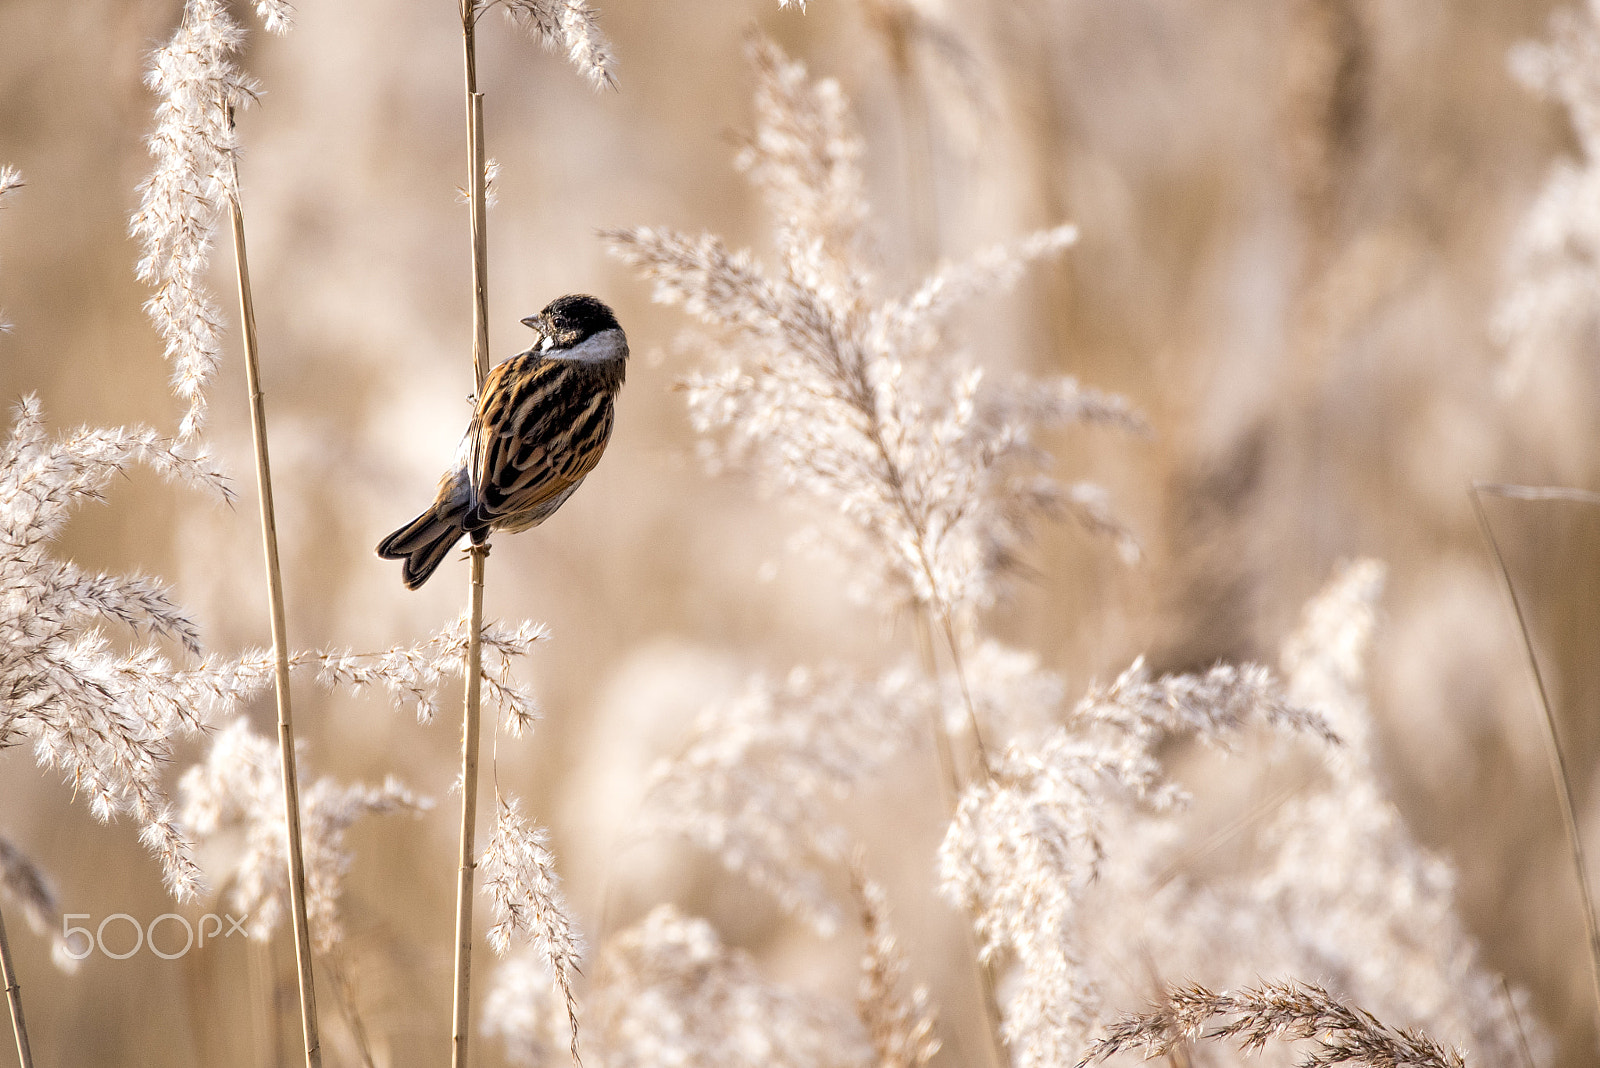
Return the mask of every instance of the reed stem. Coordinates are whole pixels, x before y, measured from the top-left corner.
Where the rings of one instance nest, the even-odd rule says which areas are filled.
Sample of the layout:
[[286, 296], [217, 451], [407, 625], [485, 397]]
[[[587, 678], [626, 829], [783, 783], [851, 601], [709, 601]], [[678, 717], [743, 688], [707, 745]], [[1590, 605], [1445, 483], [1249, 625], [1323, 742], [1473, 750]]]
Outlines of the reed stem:
[[473, 900], [474, 896], [476, 801], [479, 766], [482, 604], [484, 569], [487, 547], [474, 545], [469, 551], [471, 561], [470, 624], [462, 744], [462, 800], [455, 937], [455, 966], [452, 1068], [467, 1068], [470, 1022], [470, 984]]
[[[469, 625], [462, 738], [462, 807], [460, 827], [455, 944], [452, 1053], [452, 1068], [466, 1068], [469, 1056], [472, 923], [475, 867], [475, 835], [480, 739], [481, 673], [484, 575], [488, 546], [475, 544], [470, 547]], [[477, 90], [475, 43], [476, 0], [461, 0], [468, 130], [470, 211], [473, 277], [474, 375], [477, 390], [481, 392], [489, 367], [488, 338], [485, 162], [482, 95]]]
[[0, 978], [4, 984], [21, 1068], [34, 1068], [24, 1018], [19, 983], [17, 979], [4, 925], [3, 915], [0, 915]]
[[1577, 877], [1588, 943], [1597, 1024], [1600, 1024], [1600, 926], [1597, 922], [1594, 898], [1582, 845], [1571, 781], [1542, 671], [1535, 652], [1524, 610], [1482, 504], [1482, 495], [1488, 494], [1525, 499], [1563, 499], [1595, 504], [1594, 497], [1576, 497], [1547, 494], [1521, 487], [1509, 487], [1477, 483], [1472, 486], [1471, 498], [1480, 529], [1490, 549], [1504, 588], [1511, 602], [1536, 687], [1544, 723], [1547, 754], [1556, 783], [1559, 806], [1568, 841], [1569, 855]]
[[[1008, 1063], [1001, 1034], [1002, 1021], [992, 965], [982, 957], [976, 934], [976, 916], [969, 910], [962, 926], [975, 985], [985, 1021], [987, 1059], [989, 1068], [1004, 1068]], [[952, 743], [941, 700], [931, 710], [931, 727], [941, 774], [941, 795], [949, 818], [954, 820], [964, 785], [954, 759]], [[918, 645], [928, 676], [936, 681], [940, 678], [932, 630], [932, 618], [935, 614], [931, 609], [916, 615]], [[959, 657], [955, 665], [975, 738], [978, 738], [976, 712]], [[980, 738], [977, 749], [979, 773], [987, 783], [991, 773]], [[954, 650], [954, 632], [945, 616], [945, 635]]]
[[248, 265], [236, 157], [230, 159], [231, 185], [228, 193], [239, 295], [258, 489], [258, 499], [269, 593], [269, 608], [273, 641], [280, 758], [287, 836], [287, 861], [306, 1062], [307, 1068], [320, 1068], [322, 1063], [306, 902], [306, 882], [302, 844], [295, 749], [289, 681], [289, 667], [282, 577], [278, 549], [263, 396], [259, 374], [259, 348]]

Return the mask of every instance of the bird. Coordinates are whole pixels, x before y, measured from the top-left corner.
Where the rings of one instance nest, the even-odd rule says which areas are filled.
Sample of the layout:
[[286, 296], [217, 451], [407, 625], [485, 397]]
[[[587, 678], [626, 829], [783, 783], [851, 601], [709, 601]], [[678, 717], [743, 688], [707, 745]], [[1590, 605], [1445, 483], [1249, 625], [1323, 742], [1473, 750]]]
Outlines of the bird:
[[520, 532], [541, 524], [569, 499], [600, 459], [613, 429], [615, 399], [624, 381], [628, 349], [627, 339], [611, 308], [592, 295], [575, 294], [558, 297], [537, 314], [520, 320], [539, 335], [535, 345], [495, 366], [486, 377], [476, 399], [474, 413], [450, 466], [441, 478], [433, 505], [377, 544], [379, 557], [403, 561], [402, 580], [413, 591], [425, 583], [463, 535], [484, 546], [491, 531]]

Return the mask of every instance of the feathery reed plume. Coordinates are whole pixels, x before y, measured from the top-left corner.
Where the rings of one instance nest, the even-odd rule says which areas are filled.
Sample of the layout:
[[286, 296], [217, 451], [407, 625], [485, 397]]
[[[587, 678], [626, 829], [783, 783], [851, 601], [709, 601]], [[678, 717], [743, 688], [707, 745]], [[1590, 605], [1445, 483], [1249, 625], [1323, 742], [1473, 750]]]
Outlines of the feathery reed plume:
[[1558, 159], [1515, 235], [1509, 251], [1506, 274], [1509, 289], [1496, 310], [1492, 326], [1508, 353], [1501, 384], [1512, 388], [1522, 381], [1537, 359], [1572, 350], [1597, 319], [1594, 285], [1600, 274], [1600, 217], [1592, 208], [1600, 191], [1600, 30], [1600, 10], [1591, 2], [1577, 8], [1558, 11], [1551, 16], [1548, 40], [1520, 44], [1510, 55], [1511, 72], [1532, 91], [1563, 104], [1580, 149], [1579, 159]]
[[54, 441], [47, 437], [39, 402], [30, 395], [17, 406], [11, 437], [0, 451], [0, 586], [12, 592], [0, 607], [0, 747], [27, 740], [40, 767], [59, 768], [101, 821], [127, 813], [142, 823], [141, 839], [160, 861], [168, 888], [181, 899], [191, 898], [202, 885], [191, 847], [174, 822], [159, 776], [176, 735], [197, 730], [202, 721], [168, 682], [169, 664], [153, 644], [119, 654], [98, 627], [107, 622], [175, 640], [191, 652], [200, 651], [196, 628], [153, 579], [87, 573], [46, 553], [76, 502], [97, 499], [107, 482], [136, 462], [144, 462], [169, 479], [229, 496], [226, 481], [204, 454], [189, 457], [177, 451], [177, 443], [146, 429], [80, 430]]
[[1330, 730], [1318, 715], [1287, 704], [1280, 686], [1264, 668], [1219, 666], [1204, 675], [1169, 676], [1151, 681], [1138, 661], [1109, 688], [1089, 691], [1067, 722], [1036, 743], [1014, 744], [998, 755], [991, 779], [968, 785], [940, 850], [941, 890], [973, 916], [983, 958], [993, 962], [1003, 950], [1015, 954], [1021, 973], [1005, 1013], [1003, 1034], [1026, 1068], [1071, 1062], [1099, 1012], [1098, 980], [1076, 947], [1079, 901], [1097, 876], [1105, 852], [1104, 823], [1121, 798], [1139, 799], [1159, 811], [1183, 802], [1185, 793], [1166, 775], [1155, 748], [1170, 737], [1192, 737], [1223, 747], [1251, 723], [1326, 736]]
[[496, 820], [494, 830], [480, 862], [484, 869], [484, 890], [489, 899], [494, 922], [487, 935], [491, 947], [503, 957], [517, 938], [534, 946], [563, 997], [570, 1028], [570, 1054], [575, 1065], [579, 1065], [579, 1029], [574, 983], [582, 956], [581, 938], [569, 915], [552, 854], [547, 847], [548, 833], [522, 816], [518, 799], [502, 797], [496, 790]]
[[[235, 898], [256, 920], [251, 932], [262, 939], [279, 921], [285, 885], [269, 877], [271, 866], [285, 861], [283, 783], [267, 783], [259, 774], [265, 741], [247, 733], [241, 721], [234, 737], [220, 736], [207, 766], [192, 768], [187, 778], [186, 818], [209, 835], [225, 822], [243, 824], [253, 845], [234, 871]], [[336, 652], [294, 652], [286, 659], [289, 670], [312, 671], [323, 686], [384, 689], [397, 703], [414, 705], [420, 722], [432, 720], [445, 681], [465, 678], [471, 643], [464, 618], [417, 644], [372, 653]], [[324, 779], [305, 794], [303, 830], [306, 839], [307, 919], [316, 921], [315, 949], [326, 956], [341, 940], [336, 909], [339, 881], [350, 862], [341, 845], [345, 827], [361, 814], [430, 807], [433, 802], [413, 796], [390, 781], [380, 789], [353, 786], [343, 791]], [[275, 653], [257, 651], [230, 658], [210, 657], [196, 667], [167, 674], [167, 685], [179, 707], [218, 713], [239, 711], [247, 700], [276, 684], [278, 662]], [[511, 676], [512, 660], [528, 653], [544, 629], [525, 622], [510, 631], [494, 624], [481, 628], [481, 649], [489, 653], [493, 672], [483, 670], [480, 652], [479, 686], [486, 691], [507, 731], [519, 737], [539, 717], [536, 702]], [[271, 807], [277, 806], [277, 823], [270, 818]], [[308, 947], [313, 935], [308, 921]]]
[[[1078, 1068], [1107, 1059], [1125, 1050], [1139, 1049], [1146, 1059], [1167, 1055], [1189, 1042], [1230, 1039], [1248, 1052], [1258, 1051], [1270, 1041], [1310, 1040], [1314, 1045], [1298, 1063], [1303, 1068], [1323, 1068], [1344, 1063], [1375, 1068], [1465, 1068], [1461, 1052], [1444, 1047], [1420, 1031], [1392, 1028], [1363, 1009], [1343, 1004], [1318, 985], [1292, 981], [1268, 982], [1232, 993], [1214, 993], [1199, 984], [1168, 990], [1151, 1012], [1121, 1016], [1092, 1046]], [[1207, 1028], [1218, 1017], [1227, 1018]]]
[[[1325, 771], [1301, 773], [1266, 806], [1196, 848], [1185, 843], [1181, 828], [1167, 820], [1122, 818], [1110, 807], [1097, 883], [1080, 901], [1074, 941], [1085, 973], [1131, 997], [1124, 961], [1144, 957], [1154, 978], [1176, 975], [1217, 988], [1248, 984], [1264, 974], [1312, 975], [1335, 992], [1382, 1015], [1467, 1044], [1487, 1063], [1513, 1062], [1522, 1041], [1498, 987], [1455, 909], [1454, 871], [1446, 861], [1419, 846], [1380, 784], [1364, 681], [1384, 572], [1377, 561], [1359, 559], [1339, 570], [1305, 607], [1300, 626], [1284, 641], [1281, 659], [1287, 702], [1316, 714], [1341, 742], [1311, 746]], [[1225, 865], [1203, 864], [1201, 858], [1237, 837], [1244, 839]], [[1536, 1025], [1528, 1037], [1537, 1049], [1545, 1040]]]
[[[287, 840], [282, 781], [278, 773], [277, 744], [255, 733], [242, 718], [216, 732], [204, 762], [189, 768], [180, 780], [181, 818], [187, 828], [202, 840], [235, 830], [242, 832], [245, 846], [218, 885], [230, 885], [231, 905], [249, 916], [247, 931], [252, 940], [267, 941], [282, 920], [290, 899], [286, 860]], [[363, 784], [341, 785], [329, 778], [318, 779], [303, 795], [303, 832], [306, 880], [306, 903], [312, 943], [318, 953], [328, 954], [345, 938], [339, 908], [344, 879], [354, 860], [344, 841], [349, 828], [363, 816], [427, 812], [433, 801], [414, 794], [391, 777], [378, 787]]]
[[656, 1068], [665, 1064], [715, 1065], [721, 1068], [865, 1068], [872, 1063], [872, 1050], [856, 1021], [842, 1008], [765, 980], [745, 953], [722, 945], [708, 922], [683, 916], [671, 905], [661, 905], [636, 926], [615, 936], [601, 953], [591, 1003], [591, 1040], [606, 1068]]
[[511, 953], [496, 970], [484, 1002], [482, 1025], [485, 1035], [502, 1039], [507, 1061], [518, 1068], [541, 1068], [570, 1056], [571, 1025], [565, 1006], [559, 1009], [555, 1006], [556, 980], [549, 970], [546, 958], [530, 947]]
[[[411, 645], [397, 645], [379, 652], [327, 651], [295, 651], [287, 658], [291, 671], [309, 673], [326, 688], [375, 689], [385, 691], [399, 706], [414, 706], [419, 723], [431, 723], [447, 681], [464, 679], [468, 639], [465, 620], [457, 620], [436, 634]], [[268, 691], [275, 683], [275, 655], [272, 651], [254, 650], [231, 657], [212, 655], [191, 668], [171, 669], [159, 664], [165, 685], [161, 691], [177, 710], [196, 715], [199, 722], [241, 712], [248, 701]], [[511, 679], [514, 658], [527, 655], [544, 634], [543, 627], [525, 622], [510, 631], [492, 623], [483, 629], [483, 648], [491, 654], [491, 670], [481, 671], [481, 682], [507, 730], [515, 735], [530, 728], [540, 715], [533, 695]]]
[[[379, 653], [325, 652], [309, 656], [299, 654], [305, 663], [318, 667], [318, 678], [326, 685], [348, 685], [354, 688], [382, 688], [397, 701], [414, 705], [419, 723], [430, 723], [437, 712], [437, 701], [445, 678], [464, 680], [470, 642], [468, 618], [462, 617], [425, 641], [409, 646], [398, 645]], [[511, 679], [513, 661], [530, 654], [535, 643], [548, 636], [545, 626], [524, 621], [509, 629], [495, 623], [485, 624], [480, 631], [481, 650], [491, 662], [486, 666], [480, 653], [480, 684], [497, 710], [502, 725], [514, 737], [522, 737], [542, 715], [532, 694]]]
[[851, 887], [856, 897], [866, 941], [856, 1008], [876, 1052], [876, 1068], [924, 1068], [941, 1047], [934, 1031], [937, 1021], [926, 987], [918, 986], [907, 995], [901, 989], [906, 967], [905, 957], [888, 922], [888, 904], [884, 888], [866, 876], [859, 853], [852, 858]]
[[510, 20], [525, 28], [547, 48], [565, 48], [569, 62], [597, 89], [606, 86], [616, 87], [611, 70], [614, 64], [610, 45], [598, 28], [598, 13], [582, 0], [476, 0], [479, 11], [499, 5]]
[[677, 833], [715, 854], [725, 866], [773, 895], [779, 904], [825, 936], [837, 929], [838, 911], [825, 886], [821, 866], [846, 859], [850, 838], [832, 814], [828, 803], [844, 795], [901, 750], [937, 695], [907, 672], [893, 672], [874, 684], [866, 684], [839, 670], [809, 671], [797, 668], [783, 681], [757, 675], [736, 699], [709, 707], [697, 718], [692, 739], [681, 754], [654, 767], [636, 834], [642, 839]]
[[278, 34], [285, 33], [292, 26], [294, 14], [293, 6], [283, 0], [256, 0], [255, 6], [258, 17], [262, 20], [264, 28], [269, 32]]
[[[860, 230], [867, 213], [859, 170], [860, 141], [849, 129], [847, 107], [835, 81], [814, 81], [769, 41], [757, 39], [748, 48], [757, 76], [758, 128], [737, 158], [776, 216], [780, 271], [774, 275], [746, 252], [730, 252], [718, 238], [639, 228], [608, 233], [612, 251], [654, 281], [657, 301], [680, 305], [726, 340], [724, 366], [686, 381], [695, 428], [722, 436], [728, 456], [751, 459], [774, 483], [803, 492], [841, 520], [828, 526], [828, 545], [867, 566], [855, 568], [860, 599], [895, 609], [908, 605], [926, 614], [943, 636], [959, 676], [974, 611], [992, 602], [1003, 575], [1015, 566], [1031, 520], [1042, 515], [1077, 516], [1092, 530], [1119, 529], [1093, 493], [1066, 491], [1042, 473], [1042, 457], [1031, 443], [1036, 420], [1101, 418], [1113, 423], [1131, 423], [1126, 406], [1080, 389], [1070, 379], [1005, 387], [950, 353], [939, 324], [959, 300], [1012, 282], [1029, 261], [1055, 254], [1076, 241], [1076, 228], [1064, 225], [937, 272], [908, 299], [881, 298], [860, 252]], [[970, 723], [981, 756], [981, 731]]]
[[[495, 207], [498, 202], [498, 182], [501, 166], [497, 159], [489, 158], [484, 162], [484, 194], [486, 207]], [[459, 185], [456, 189], [456, 202], [470, 207], [472, 197], [471, 188]]]
[[1299, 627], [1284, 644], [1281, 660], [1291, 699], [1323, 715], [1346, 744], [1323, 751], [1330, 778], [1326, 785], [1288, 803], [1261, 836], [1277, 856], [1250, 891], [1253, 906], [1294, 918], [1286, 931], [1303, 968], [1338, 982], [1342, 991], [1381, 1011], [1422, 1022], [1437, 1033], [1467, 1036], [1480, 1055], [1497, 1063], [1511, 1060], [1519, 1043], [1514, 1021], [1505, 1018], [1497, 978], [1484, 968], [1475, 943], [1454, 911], [1455, 874], [1448, 862], [1418, 845], [1381, 786], [1365, 689], [1366, 667], [1386, 572], [1380, 562], [1361, 558], [1341, 568], [1305, 607]]
[[[203, 280], [212, 244], [231, 182], [230, 173], [238, 148], [231, 115], [254, 100], [258, 86], [232, 63], [245, 38], [245, 30], [231, 17], [223, 0], [186, 0], [180, 24], [172, 39], [155, 53], [146, 83], [161, 97], [156, 110], [156, 128], [147, 141], [155, 167], [140, 187], [142, 202], [129, 227], [143, 248], [136, 274], [157, 290], [145, 307], [165, 342], [166, 357], [174, 363], [173, 388], [188, 407], [180, 426], [179, 440], [188, 440], [200, 432], [206, 416], [206, 389], [220, 361], [221, 314]], [[285, 31], [293, 9], [276, 0], [262, 0], [256, 8], [269, 32]]]

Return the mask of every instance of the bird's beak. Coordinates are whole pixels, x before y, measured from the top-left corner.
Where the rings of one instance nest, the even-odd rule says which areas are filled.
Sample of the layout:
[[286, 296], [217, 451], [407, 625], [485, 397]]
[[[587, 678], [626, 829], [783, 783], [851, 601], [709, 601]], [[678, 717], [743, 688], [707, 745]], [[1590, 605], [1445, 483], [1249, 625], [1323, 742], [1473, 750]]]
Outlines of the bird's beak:
[[522, 324], [537, 331], [540, 331], [539, 317], [536, 315], [531, 315], [520, 320]]

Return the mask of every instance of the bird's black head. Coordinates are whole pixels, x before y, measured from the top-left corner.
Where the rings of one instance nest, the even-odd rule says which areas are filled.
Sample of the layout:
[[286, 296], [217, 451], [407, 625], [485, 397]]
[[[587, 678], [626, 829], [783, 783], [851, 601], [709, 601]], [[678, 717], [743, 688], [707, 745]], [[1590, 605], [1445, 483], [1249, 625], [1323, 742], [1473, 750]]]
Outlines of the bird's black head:
[[524, 324], [536, 330], [551, 341], [555, 347], [563, 349], [572, 348], [598, 333], [610, 329], [620, 329], [612, 309], [594, 296], [575, 294], [560, 297], [550, 303], [537, 316], [530, 316], [522, 320]]

